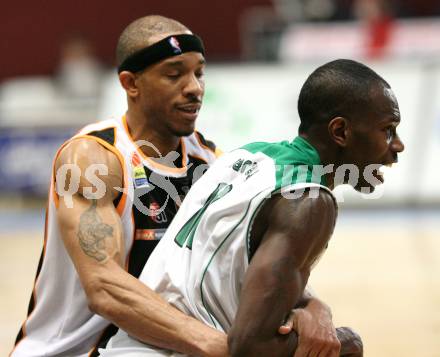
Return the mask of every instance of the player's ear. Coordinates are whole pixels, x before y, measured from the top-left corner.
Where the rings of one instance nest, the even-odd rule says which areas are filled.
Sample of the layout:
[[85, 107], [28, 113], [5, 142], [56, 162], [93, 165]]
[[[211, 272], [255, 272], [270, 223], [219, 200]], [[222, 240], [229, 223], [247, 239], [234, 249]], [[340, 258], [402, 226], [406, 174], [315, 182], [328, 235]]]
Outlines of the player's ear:
[[139, 90], [136, 79], [137, 79], [135, 74], [131, 72], [127, 71], [122, 71], [119, 75], [119, 80], [121, 85], [124, 89], [126, 92], [128, 96], [133, 98], [138, 96], [139, 92]]
[[350, 127], [349, 123], [347, 119], [339, 116], [339, 117], [332, 118], [328, 124], [328, 131], [331, 138], [336, 144], [342, 147], [346, 147], [349, 138], [351, 133], [350, 131]]

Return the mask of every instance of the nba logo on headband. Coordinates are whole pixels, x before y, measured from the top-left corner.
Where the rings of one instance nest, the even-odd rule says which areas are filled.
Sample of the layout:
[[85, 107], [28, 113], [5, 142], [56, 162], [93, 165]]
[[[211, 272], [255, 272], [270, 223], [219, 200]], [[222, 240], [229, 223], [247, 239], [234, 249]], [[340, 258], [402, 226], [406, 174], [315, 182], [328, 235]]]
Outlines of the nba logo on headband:
[[182, 53], [182, 51], [179, 44], [178, 40], [174, 37], [170, 37], [168, 40], [170, 45], [172, 46], [174, 53], [178, 54]]

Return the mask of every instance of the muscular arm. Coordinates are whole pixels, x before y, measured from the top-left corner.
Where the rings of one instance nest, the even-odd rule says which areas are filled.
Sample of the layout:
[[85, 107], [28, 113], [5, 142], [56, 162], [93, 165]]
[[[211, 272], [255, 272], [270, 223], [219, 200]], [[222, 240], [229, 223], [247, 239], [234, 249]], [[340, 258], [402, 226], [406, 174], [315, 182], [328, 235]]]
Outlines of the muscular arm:
[[[125, 258], [122, 224], [113, 202], [118, 193], [113, 187], [123, 187], [122, 168], [116, 156], [93, 140], [77, 139], [64, 148], [57, 159], [55, 169], [57, 170], [65, 164], [73, 164], [80, 168], [81, 172], [78, 191], [72, 195], [70, 204], [66, 197], [60, 197], [57, 214], [63, 241], [79, 275], [80, 280], [87, 296], [90, 309], [125, 330], [133, 336], [146, 343], [192, 355], [217, 356], [227, 356], [226, 336], [194, 319], [187, 316], [171, 306], [150, 289], [123, 269]], [[108, 175], [97, 176], [105, 183], [105, 192], [102, 197], [86, 198], [83, 189], [94, 185], [83, 175], [89, 166], [97, 163], [108, 166]], [[56, 182], [59, 187], [68, 186], [69, 182]]]
[[[261, 231], [261, 237], [251, 237], [257, 240], [261, 240], [248, 268], [243, 284], [237, 316], [228, 337], [232, 356], [252, 356], [256, 355], [285, 356], [292, 356], [297, 344], [296, 334], [278, 335], [277, 330], [293, 307], [299, 303], [306, 285], [312, 265], [323, 251], [332, 233], [336, 216], [335, 207], [332, 199], [328, 193], [322, 191], [317, 199], [309, 199], [307, 195], [295, 200], [288, 200], [280, 196], [271, 198], [257, 219], [268, 228]], [[260, 231], [257, 226], [256, 232]]]

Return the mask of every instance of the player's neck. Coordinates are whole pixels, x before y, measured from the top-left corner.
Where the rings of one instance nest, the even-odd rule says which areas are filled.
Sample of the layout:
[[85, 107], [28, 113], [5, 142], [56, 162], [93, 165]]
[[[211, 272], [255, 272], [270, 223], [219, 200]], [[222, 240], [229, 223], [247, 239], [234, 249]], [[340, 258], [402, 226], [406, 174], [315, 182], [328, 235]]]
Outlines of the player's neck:
[[330, 144], [325, 136], [319, 133], [315, 132], [311, 132], [309, 133], [301, 133], [300, 136], [307, 140], [315, 149], [318, 153], [320, 160], [321, 164], [324, 168], [328, 165], [333, 165], [331, 171], [329, 167], [330, 172], [325, 175], [326, 186], [331, 189], [334, 189], [334, 181], [335, 171], [339, 165], [339, 161], [337, 160], [337, 156], [333, 148]]
[[126, 117], [127, 125], [129, 133], [132, 139], [139, 147], [144, 154], [149, 157], [156, 158], [164, 157], [169, 153], [177, 150], [180, 142], [180, 137], [172, 135], [169, 133], [161, 133], [156, 126], [152, 125], [142, 117], [130, 112], [127, 112]]

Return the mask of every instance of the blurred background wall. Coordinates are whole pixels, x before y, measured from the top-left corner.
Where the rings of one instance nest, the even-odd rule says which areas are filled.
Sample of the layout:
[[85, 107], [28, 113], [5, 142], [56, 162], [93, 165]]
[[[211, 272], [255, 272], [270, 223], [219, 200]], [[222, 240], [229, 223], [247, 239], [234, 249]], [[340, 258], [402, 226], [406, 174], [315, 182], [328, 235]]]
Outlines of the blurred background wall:
[[235, 0], [219, 2], [188, 0], [183, 4], [172, 1], [87, 1], [66, 2], [43, 0], [38, 2], [6, 2], [0, 14], [1, 52], [0, 81], [0, 242], [3, 248], [0, 252], [0, 355], [6, 354], [24, 317], [43, 236], [44, 209], [52, 159], [59, 145], [85, 124], [112, 116], [121, 116], [125, 110], [125, 96], [119, 85], [114, 66], [114, 50], [119, 33], [132, 20], [147, 14], [161, 14], [181, 21], [204, 39], [207, 51], [206, 94], [198, 124], [199, 130], [225, 150], [230, 150], [246, 142], [259, 140], [274, 141], [294, 138], [299, 123], [296, 102], [301, 86], [308, 74], [319, 65], [336, 58], [349, 58], [366, 62], [392, 85], [400, 104], [402, 119], [399, 132], [407, 147], [398, 164], [386, 173], [386, 181], [375, 196], [361, 196], [345, 186], [335, 190], [340, 203], [340, 221], [328, 251], [313, 277], [315, 289], [333, 308], [338, 324], [352, 325], [359, 330], [365, 341], [367, 356], [440, 356], [440, 236], [440, 60], [440, 2], [427, 0]]
[[[159, 13], [178, 19], [202, 36], [206, 44], [208, 61], [205, 103], [199, 121], [199, 129], [227, 150], [252, 140], [280, 140], [294, 136], [299, 120], [296, 110], [296, 100], [302, 82], [315, 67], [329, 60], [342, 57], [360, 60], [372, 66], [390, 82], [396, 93], [402, 110], [401, 135], [408, 148], [397, 169], [389, 173], [382, 200], [356, 200], [351, 192], [346, 192], [348, 205], [382, 206], [396, 203], [403, 206], [438, 205], [440, 197], [437, 181], [440, 171], [438, 160], [440, 130], [439, 118], [440, 22], [436, 16], [440, 14], [440, 6], [434, 1], [336, 0], [241, 0], [206, 5], [199, 0], [188, 0], [182, 9], [170, 1], [145, 3], [132, 1], [123, 6], [117, 1], [72, 3], [47, 0], [40, 3], [29, 3], [25, 7], [15, 3], [6, 3], [0, 20], [2, 64], [0, 68], [0, 166], [0, 195], [12, 197], [16, 203], [23, 194], [37, 198], [45, 197], [51, 157], [58, 145], [85, 124], [111, 116], [121, 116], [125, 110], [125, 96], [119, 85], [114, 68], [114, 49], [119, 34], [128, 23], [143, 14]], [[31, 152], [33, 158], [24, 164], [20, 159]]]
[[73, 2], [50, 0], [43, 0], [39, 2], [5, 2], [2, 6], [0, 29], [3, 38], [0, 46], [0, 50], [3, 55], [0, 71], [0, 78], [4, 79], [13, 76], [42, 74], [44, 75], [53, 74], [59, 60], [59, 50], [68, 35], [79, 32], [86, 35], [93, 43], [96, 54], [107, 66], [113, 66], [115, 44], [120, 33], [128, 23], [145, 14], [163, 14], [179, 20], [206, 39], [206, 47], [211, 59], [221, 60], [226, 59], [237, 60], [240, 55], [240, 46], [239, 27], [240, 17], [252, 6], [272, 6], [271, 0], [239, 0], [227, 2], [212, 2], [208, 7], [205, 1], [197, 0], [189, 0], [179, 6], [172, 0], [156, 1], [128, 1], [124, 3], [115, 0], [101, 1], [89, 1], [81, 0]]

